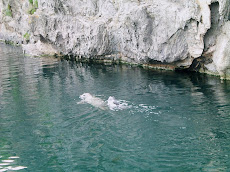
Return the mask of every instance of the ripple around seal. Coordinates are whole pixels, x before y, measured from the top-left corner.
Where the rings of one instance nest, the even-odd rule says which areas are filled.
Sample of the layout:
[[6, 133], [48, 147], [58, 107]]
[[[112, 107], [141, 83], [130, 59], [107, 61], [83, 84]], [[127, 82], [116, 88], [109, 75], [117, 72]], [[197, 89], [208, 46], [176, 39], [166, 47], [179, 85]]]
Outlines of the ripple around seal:
[[[228, 171], [230, 167], [229, 159], [230, 145], [230, 92], [229, 81], [220, 82], [217, 78], [204, 75], [191, 75], [166, 71], [150, 71], [126, 66], [77, 63], [63, 60], [26, 57], [20, 54], [21, 50], [0, 44], [0, 167], [1, 171], [14, 170], [27, 171], [118, 171], [174, 171]], [[89, 104], [77, 104], [82, 93], [90, 93], [106, 101], [110, 95], [119, 100], [124, 100], [131, 108], [114, 111], [108, 109], [102, 110]]]

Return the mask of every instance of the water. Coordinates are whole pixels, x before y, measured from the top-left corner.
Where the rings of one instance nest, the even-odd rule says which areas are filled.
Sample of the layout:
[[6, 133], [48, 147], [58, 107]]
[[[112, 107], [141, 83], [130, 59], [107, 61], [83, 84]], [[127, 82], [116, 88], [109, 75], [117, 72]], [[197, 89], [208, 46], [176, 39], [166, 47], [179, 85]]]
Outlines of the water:
[[[11, 171], [16, 170], [33, 172], [42, 171], [56, 172], [63, 171], [69, 172], [82, 171], [172, 171], [178, 172], [187, 171], [230, 171], [230, 82], [226, 81], [222, 82], [216, 77], [194, 74], [189, 74], [161, 71], [150, 71], [139, 68], [134, 68], [127, 66], [84, 64], [50, 58], [40, 58], [24, 57], [20, 49], [0, 44], [0, 171]], [[110, 95], [119, 100], [125, 100], [130, 107], [126, 109], [114, 111], [107, 109], [101, 109], [88, 104], [79, 104], [79, 96], [84, 93], [89, 93], [105, 101]]]

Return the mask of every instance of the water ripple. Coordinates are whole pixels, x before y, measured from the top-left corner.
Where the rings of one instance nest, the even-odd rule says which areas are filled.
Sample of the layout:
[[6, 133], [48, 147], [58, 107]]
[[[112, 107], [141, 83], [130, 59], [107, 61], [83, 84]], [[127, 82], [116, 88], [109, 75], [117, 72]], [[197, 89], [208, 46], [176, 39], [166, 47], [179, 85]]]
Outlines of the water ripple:
[[[230, 145], [230, 89], [228, 81], [221, 82], [215, 77], [192, 74], [193, 75], [164, 71], [150, 71], [128, 66], [86, 64], [50, 58], [38, 58], [26, 57], [21, 53], [21, 49], [0, 45], [0, 171], [12, 171], [16, 170], [27, 171], [115, 171], [162, 171], [228, 171], [230, 167], [229, 159]], [[77, 104], [82, 93], [90, 93], [106, 102], [110, 96], [115, 96], [112, 100], [112, 105], [118, 105], [126, 102], [129, 108], [113, 110], [108, 108], [101, 109], [90, 104]]]

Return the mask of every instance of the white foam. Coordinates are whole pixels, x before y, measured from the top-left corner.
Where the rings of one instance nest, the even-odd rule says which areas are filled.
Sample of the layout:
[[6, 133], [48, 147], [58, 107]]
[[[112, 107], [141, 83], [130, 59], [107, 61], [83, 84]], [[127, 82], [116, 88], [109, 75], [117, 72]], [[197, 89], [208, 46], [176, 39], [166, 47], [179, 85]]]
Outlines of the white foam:
[[122, 110], [132, 107], [124, 100], [116, 100], [114, 97], [110, 96], [107, 101], [107, 106], [108, 104], [109, 109], [115, 111]]

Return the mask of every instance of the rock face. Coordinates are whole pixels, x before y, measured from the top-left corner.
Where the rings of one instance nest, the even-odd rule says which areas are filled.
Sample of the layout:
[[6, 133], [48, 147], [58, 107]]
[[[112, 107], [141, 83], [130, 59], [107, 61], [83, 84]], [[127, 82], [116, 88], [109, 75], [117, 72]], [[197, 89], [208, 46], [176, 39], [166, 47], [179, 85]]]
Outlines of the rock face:
[[114, 60], [120, 60], [128, 62], [142, 64], [157, 67], [170, 68], [189, 69], [219, 75], [224, 78], [230, 77], [230, 57], [229, 53], [230, 45], [230, 25], [228, 21], [230, 17], [230, 0], [119, 0], [89, 0], [85, 1], [81, 0], [21, 0], [17, 1], [13, 0], [0, 0], [0, 39], [16, 43], [21, 44], [26, 53], [34, 55], [67, 55], [78, 58], [88, 58]]

